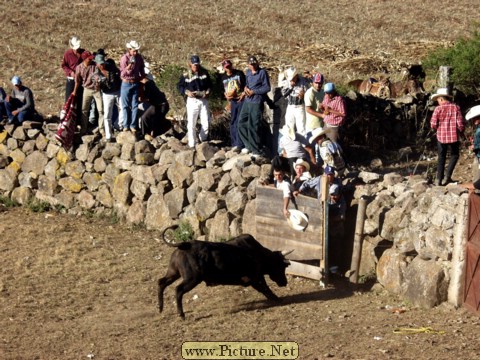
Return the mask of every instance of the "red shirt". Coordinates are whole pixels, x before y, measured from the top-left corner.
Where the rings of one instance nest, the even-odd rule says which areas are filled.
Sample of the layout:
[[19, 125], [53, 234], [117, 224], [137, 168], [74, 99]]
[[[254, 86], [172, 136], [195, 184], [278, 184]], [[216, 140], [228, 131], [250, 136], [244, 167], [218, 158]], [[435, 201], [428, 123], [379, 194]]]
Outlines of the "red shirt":
[[436, 107], [433, 114], [430, 122], [431, 128], [437, 130], [437, 139], [440, 143], [447, 144], [454, 143], [459, 141], [458, 133], [463, 133], [465, 126], [465, 121], [461, 113], [459, 106], [451, 102], [447, 102]]
[[[328, 107], [343, 114], [346, 114], [345, 107], [345, 103], [343, 97], [339, 95], [337, 95], [330, 99], [329, 96], [325, 96], [322, 102], [323, 105]], [[331, 113], [325, 116], [323, 120], [327, 124], [331, 126], [342, 126], [345, 120], [345, 116], [335, 115]]]
[[67, 77], [75, 77], [75, 70], [78, 65], [82, 62], [81, 56], [77, 56], [74, 50], [72, 49], [68, 49], [65, 53], [62, 61], [61, 66], [64, 72]]

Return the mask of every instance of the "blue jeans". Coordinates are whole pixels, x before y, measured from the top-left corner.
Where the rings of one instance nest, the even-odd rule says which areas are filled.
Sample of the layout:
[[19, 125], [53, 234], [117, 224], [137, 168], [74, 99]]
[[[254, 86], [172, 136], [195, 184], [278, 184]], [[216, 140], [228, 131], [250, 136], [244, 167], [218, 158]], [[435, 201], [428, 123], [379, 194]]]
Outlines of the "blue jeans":
[[134, 83], [122, 82], [120, 95], [122, 107], [123, 115], [123, 129], [138, 129], [138, 121], [137, 117], [138, 109], [139, 83]]
[[11, 98], [9, 102], [5, 102], [5, 107], [7, 115], [8, 118], [10, 123], [12, 123], [16, 121], [17, 123], [21, 123], [25, 120], [30, 117], [31, 118], [33, 114], [33, 113], [30, 109], [26, 109], [20, 112], [16, 115], [12, 115], [14, 114], [12, 112], [21, 107], [24, 105], [21, 101], [15, 98]]

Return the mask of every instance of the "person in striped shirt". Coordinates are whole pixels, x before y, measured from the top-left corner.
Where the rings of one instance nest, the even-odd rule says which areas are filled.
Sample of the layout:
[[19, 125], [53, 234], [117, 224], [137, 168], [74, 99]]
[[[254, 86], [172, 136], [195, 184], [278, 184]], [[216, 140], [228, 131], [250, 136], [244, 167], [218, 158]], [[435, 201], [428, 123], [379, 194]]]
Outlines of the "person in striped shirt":
[[[452, 97], [449, 93], [447, 88], [439, 88], [436, 93], [431, 96], [431, 102], [437, 101], [438, 105], [434, 111], [430, 123], [432, 129], [436, 130], [437, 134], [437, 144], [438, 156], [437, 171], [435, 183], [436, 186], [444, 186], [452, 182], [456, 182], [452, 178], [453, 171], [459, 158], [460, 138], [465, 129], [465, 121], [463, 117], [459, 106], [452, 102]], [[451, 155], [446, 174], [444, 179], [445, 166], [448, 147], [450, 149]]]

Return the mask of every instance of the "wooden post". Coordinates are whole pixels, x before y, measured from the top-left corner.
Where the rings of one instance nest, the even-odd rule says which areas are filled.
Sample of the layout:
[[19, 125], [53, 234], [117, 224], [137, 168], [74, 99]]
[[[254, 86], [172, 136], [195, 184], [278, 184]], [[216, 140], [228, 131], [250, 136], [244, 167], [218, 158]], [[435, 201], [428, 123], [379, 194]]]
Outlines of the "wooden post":
[[323, 212], [322, 227], [323, 229], [322, 236], [323, 260], [320, 265], [323, 269], [323, 276], [321, 282], [323, 286], [327, 285], [329, 281], [329, 272], [328, 249], [328, 206], [329, 190], [328, 177], [324, 174], [321, 179], [321, 199], [323, 207]]
[[452, 94], [451, 70], [451, 67], [447, 66], [440, 66], [439, 68], [438, 87], [441, 88], [447, 88], [449, 94]]
[[351, 265], [350, 270], [350, 277], [349, 275], [350, 282], [357, 284], [358, 282], [359, 272], [361, 257], [362, 246], [364, 225], [365, 220], [366, 208], [367, 201], [363, 196], [359, 201], [357, 213], [355, 232], [354, 243]]

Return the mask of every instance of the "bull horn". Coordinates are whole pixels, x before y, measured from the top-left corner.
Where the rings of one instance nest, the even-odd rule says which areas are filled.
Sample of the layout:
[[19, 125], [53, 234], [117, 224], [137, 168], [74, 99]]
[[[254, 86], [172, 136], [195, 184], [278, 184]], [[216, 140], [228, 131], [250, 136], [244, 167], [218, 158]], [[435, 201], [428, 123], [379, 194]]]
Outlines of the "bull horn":
[[290, 254], [295, 250], [293, 249], [291, 250], [282, 250], [281, 252], [284, 257]]

